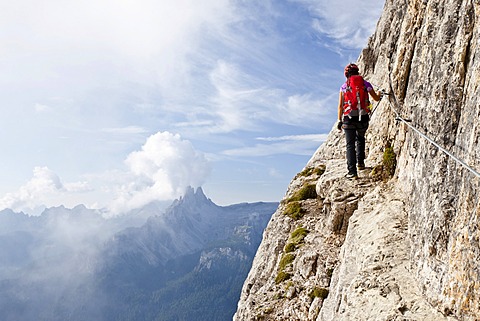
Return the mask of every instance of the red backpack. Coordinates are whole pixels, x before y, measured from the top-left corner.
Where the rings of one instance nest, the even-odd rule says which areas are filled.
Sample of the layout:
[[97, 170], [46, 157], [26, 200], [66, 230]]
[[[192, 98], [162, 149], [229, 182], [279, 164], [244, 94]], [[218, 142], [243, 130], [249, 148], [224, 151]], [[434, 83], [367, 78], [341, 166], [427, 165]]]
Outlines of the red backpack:
[[351, 75], [347, 80], [346, 92], [344, 94], [344, 115], [346, 116], [353, 112], [358, 110], [358, 113], [354, 113], [352, 116], [364, 115], [368, 114], [369, 111], [367, 107], [370, 104], [367, 90], [364, 84], [364, 79], [359, 75]]

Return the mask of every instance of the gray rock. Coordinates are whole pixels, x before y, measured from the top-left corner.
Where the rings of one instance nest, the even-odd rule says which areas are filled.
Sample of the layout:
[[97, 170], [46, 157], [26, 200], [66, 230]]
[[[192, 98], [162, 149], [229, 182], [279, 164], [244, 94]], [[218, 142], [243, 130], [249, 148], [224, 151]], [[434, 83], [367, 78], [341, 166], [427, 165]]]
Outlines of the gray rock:
[[[297, 175], [289, 186], [285, 198], [267, 227], [242, 293], [234, 320], [462, 320], [469, 321], [480, 320], [480, 219], [479, 215], [480, 179], [437, 148], [404, 123], [395, 121], [397, 116], [410, 120], [409, 124], [475, 169], [480, 172], [480, 18], [480, 2], [472, 0], [420, 1], [398, 2], [387, 0], [376, 30], [359, 59], [360, 70], [369, 81], [391, 93], [377, 105], [367, 136], [367, 167], [374, 168], [377, 174], [362, 170], [360, 179], [352, 182], [342, 178], [346, 171], [343, 135], [333, 128], [327, 140], [307, 164], [305, 169], [326, 166], [324, 175], [310, 173]], [[305, 184], [316, 184], [317, 199], [299, 201], [304, 211], [303, 216], [294, 218], [285, 214], [289, 199]], [[310, 232], [293, 250], [294, 261], [282, 268], [280, 262], [293, 233], [300, 226]], [[396, 156], [396, 169], [393, 179], [379, 175], [387, 142], [391, 144]], [[282, 282], [278, 277], [281, 272], [287, 275]]]

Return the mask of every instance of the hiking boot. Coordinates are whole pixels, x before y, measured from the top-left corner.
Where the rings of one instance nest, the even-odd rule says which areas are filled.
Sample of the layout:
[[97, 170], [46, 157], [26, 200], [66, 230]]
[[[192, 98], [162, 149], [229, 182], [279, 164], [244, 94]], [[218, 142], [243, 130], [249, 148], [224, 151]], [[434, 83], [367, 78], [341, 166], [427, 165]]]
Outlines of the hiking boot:
[[364, 163], [360, 163], [358, 164], [357, 165], [357, 169], [360, 170], [364, 170], [366, 168]]
[[356, 180], [358, 178], [357, 173], [349, 173], [345, 175], [346, 178], [352, 180]]

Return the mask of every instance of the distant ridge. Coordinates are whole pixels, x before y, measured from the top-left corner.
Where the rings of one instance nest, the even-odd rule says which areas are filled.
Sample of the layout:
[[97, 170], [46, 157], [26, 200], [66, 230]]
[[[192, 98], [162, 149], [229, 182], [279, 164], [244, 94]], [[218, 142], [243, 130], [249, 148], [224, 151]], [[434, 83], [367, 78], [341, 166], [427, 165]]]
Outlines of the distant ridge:
[[91, 210], [82, 205], [69, 210], [63, 206], [45, 209], [40, 216], [30, 216], [8, 210], [0, 211], [0, 298], [0, 320], [34, 320], [39, 318], [51, 321], [74, 321], [95, 320], [101, 321], [142, 320], [202, 320], [223, 321], [233, 316], [243, 282], [249, 269], [266, 224], [279, 203], [245, 203], [222, 207], [215, 204], [206, 196], [201, 188], [188, 188], [184, 196], [175, 201], [166, 209], [157, 201], [118, 217], [105, 219], [100, 211]]

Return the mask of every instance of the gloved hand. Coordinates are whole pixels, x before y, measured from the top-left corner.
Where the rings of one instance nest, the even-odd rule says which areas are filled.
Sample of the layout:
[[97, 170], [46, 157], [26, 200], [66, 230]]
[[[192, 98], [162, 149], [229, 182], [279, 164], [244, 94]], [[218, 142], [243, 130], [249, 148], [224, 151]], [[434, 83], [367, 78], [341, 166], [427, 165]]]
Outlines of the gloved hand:
[[343, 122], [342, 121], [338, 121], [337, 126], [337, 128], [340, 132], [342, 129]]

